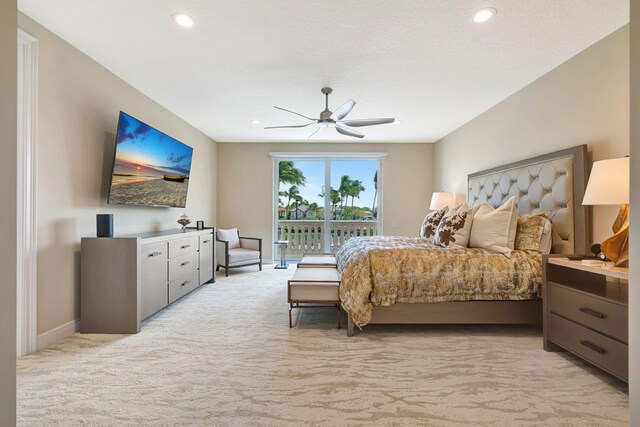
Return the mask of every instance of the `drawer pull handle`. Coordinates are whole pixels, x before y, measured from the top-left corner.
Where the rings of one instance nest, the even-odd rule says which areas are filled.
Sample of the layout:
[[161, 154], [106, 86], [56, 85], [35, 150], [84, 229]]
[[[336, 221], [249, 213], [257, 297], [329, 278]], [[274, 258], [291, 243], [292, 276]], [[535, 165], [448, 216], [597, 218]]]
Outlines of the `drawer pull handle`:
[[591, 309], [587, 307], [582, 307], [578, 310], [586, 314], [600, 319], [604, 319], [606, 317], [605, 314], [599, 312], [595, 310]]
[[189, 282], [191, 281], [186, 281], [180, 285], [182, 286], [180, 287], [183, 287], [191, 283]]
[[162, 252], [153, 252], [148, 255], [149, 257], [153, 257], [157, 256], [162, 255]]
[[606, 349], [603, 348], [587, 340], [581, 340], [580, 343], [581, 344], [586, 347], [600, 354], [603, 354], [607, 352]]
[[191, 263], [188, 261], [184, 261], [186, 262], [181, 263], [181, 266], [185, 266]]
[[203, 244], [209, 243], [211, 240], [206, 240], [202, 242], [204, 243]]
[[192, 245], [188, 244], [187, 245], [183, 245], [179, 248], [183, 249], [186, 249], [190, 247]]

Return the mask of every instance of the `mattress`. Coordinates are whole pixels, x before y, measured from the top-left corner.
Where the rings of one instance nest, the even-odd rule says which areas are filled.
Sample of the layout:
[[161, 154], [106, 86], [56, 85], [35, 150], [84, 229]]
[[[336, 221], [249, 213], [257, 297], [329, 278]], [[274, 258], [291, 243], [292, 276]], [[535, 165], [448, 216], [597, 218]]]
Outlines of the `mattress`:
[[358, 326], [365, 326], [371, 319], [374, 306], [388, 306], [398, 303], [426, 303], [456, 301], [505, 300], [525, 300], [538, 298], [542, 280], [542, 254], [537, 251], [513, 251], [510, 258], [500, 253], [484, 249], [474, 248], [457, 249], [437, 247], [432, 242], [420, 238], [377, 236], [375, 237], [352, 237], [336, 254], [337, 267], [342, 277], [340, 292], [341, 304]]

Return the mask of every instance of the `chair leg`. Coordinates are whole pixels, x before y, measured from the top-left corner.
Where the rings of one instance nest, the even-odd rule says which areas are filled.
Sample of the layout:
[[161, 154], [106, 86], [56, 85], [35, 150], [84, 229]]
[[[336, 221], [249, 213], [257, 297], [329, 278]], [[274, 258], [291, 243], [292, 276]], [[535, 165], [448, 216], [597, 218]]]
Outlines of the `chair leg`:
[[216, 267], [216, 271], [219, 271], [220, 269], [220, 265], [217, 265]]
[[262, 262], [260, 262], [259, 265], [259, 271], [262, 271]]
[[229, 273], [229, 267], [225, 267], [225, 277], [228, 277]]
[[341, 329], [341, 309], [340, 304], [337, 305], [338, 317], [337, 328], [340, 329]]

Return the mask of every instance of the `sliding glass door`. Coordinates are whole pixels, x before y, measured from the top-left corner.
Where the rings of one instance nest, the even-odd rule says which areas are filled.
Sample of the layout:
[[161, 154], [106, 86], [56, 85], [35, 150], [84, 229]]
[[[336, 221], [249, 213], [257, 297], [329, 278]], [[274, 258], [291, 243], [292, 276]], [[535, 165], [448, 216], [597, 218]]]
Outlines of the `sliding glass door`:
[[340, 158], [322, 157], [316, 153], [313, 158], [279, 156], [274, 159], [275, 182], [274, 189], [274, 240], [287, 241], [287, 256], [292, 260], [301, 259], [305, 253], [334, 253], [351, 238], [359, 236], [375, 236], [380, 231], [381, 217], [380, 200], [382, 191], [379, 178], [381, 174], [382, 158]]

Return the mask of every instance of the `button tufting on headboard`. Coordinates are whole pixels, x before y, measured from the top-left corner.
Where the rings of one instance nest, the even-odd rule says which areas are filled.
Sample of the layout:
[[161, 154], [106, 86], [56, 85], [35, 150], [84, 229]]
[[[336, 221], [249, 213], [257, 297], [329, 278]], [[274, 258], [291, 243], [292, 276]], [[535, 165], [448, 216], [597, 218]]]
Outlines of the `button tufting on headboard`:
[[573, 155], [502, 170], [493, 170], [485, 174], [474, 174], [469, 176], [468, 183], [468, 204], [472, 206], [485, 202], [495, 207], [499, 206], [509, 198], [515, 195], [518, 212], [522, 214], [538, 212], [542, 210], [550, 210], [549, 217], [553, 224], [553, 253], [575, 253], [575, 244], [574, 240], [575, 230], [574, 224]]

